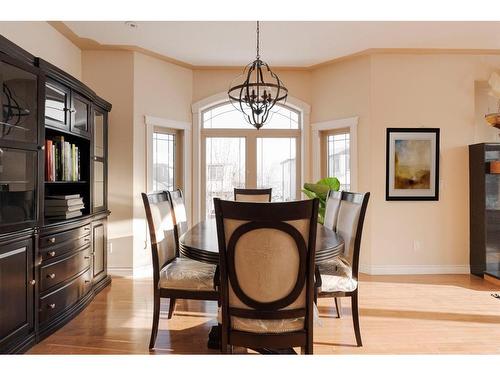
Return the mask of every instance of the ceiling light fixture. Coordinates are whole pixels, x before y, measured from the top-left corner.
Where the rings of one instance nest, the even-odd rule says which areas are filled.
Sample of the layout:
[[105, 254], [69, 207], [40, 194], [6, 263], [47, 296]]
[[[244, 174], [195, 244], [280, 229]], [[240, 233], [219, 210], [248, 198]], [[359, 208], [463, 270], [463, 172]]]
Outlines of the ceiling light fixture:
[[132, 29], [137, 29], [139, 26], [136, 22], [132, 21], [127, 21], [126, 20], [125, 25], [128, 27]]
[[[245, 67], [242, 75], [235, 79], [241, 83], [232, 84], [228, 92], [229, 99], [236, 109], [242, 112], [246, 121], [257, 129], [261, 128], [269, 118], [272, 109], [278, 102], [285, 103], [288, 94], [288, 90], [280, 79], [271, 69], [268, 64], [260, 59], [259, 42], [260, 33], [259, 20], [257, 24], [256, 34], [257, 38], [256, 59]], [[245, 81], [241, 82], [242, 78]]]

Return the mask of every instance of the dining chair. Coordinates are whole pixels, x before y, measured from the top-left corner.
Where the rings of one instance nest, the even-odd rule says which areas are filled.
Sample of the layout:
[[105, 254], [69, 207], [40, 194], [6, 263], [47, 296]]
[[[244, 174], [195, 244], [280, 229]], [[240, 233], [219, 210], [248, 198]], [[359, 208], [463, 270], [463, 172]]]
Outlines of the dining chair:
[[179, 252], [180, 248], [179, 239], [188, 229], [187, 217], [183, 193], [181, 189], [175, 189], [177, 190], [167, 192], [173, 213], [174, 223], [174, 231], [176, 251]]
[[256, 189], [252, 189], [234, 188], [234, 200], [241, 202], [271, 202], [272, 192], [272, 188]]
[[218, 300], [218, 293], [214, 286], [215, 271], [216, 266], [211, 264], [199, 262], [188, 258], [179, 257], [179, 252], [175, 245], [174, 226], [172, 204], [166, 191], [148, 193], [141, 193], [145, 209], [149, 230], [152, 254], [154, 291], [154, 307], [152, 327], [149, 348], [154, 348], [158, 330], [161, 298], [170, 298], [170, 303], [168, 319], [172, 317], [176, 299], [213, 300]]
[[336, 191], [330, 190], [327, 195], [326, 204], [325, 210], [324, 221], [323, 225], [332, 230], [336, 231], [337, 219], [342, 195], [342, 191]]
[[340, 317], [340, 313], [341, 307], [339, 297], [351, 297], [352, 316], [357, 345], [362, 347], [359, 319], [358, 296], [359, 285], [358, 282], [359, 258], [363, 226], [365, 216], [369, 199], [370, 193], [360, 193], [342, 192], [336, 229], [338, 234], [344, 239], [344, 251], [340, 256], [330, 261], [318, 263], [318, 268], [320, 279], [317, 283], [318, 288], [317, 293], [317, 298], [330, 298], [335, 297], [338, 316]]
[[319, 199], [303, 201], [272, 203], [257, 203], [226, 201], [214, 198], [220, 261], [221, 308], [219, 318], [221, 325], [221, 349], [223, 353], [232, 352], [232, 346], [251, 348], [279, 349], [301, 347], [302, 353], [313, 354], [313, 310], [316, 231]]

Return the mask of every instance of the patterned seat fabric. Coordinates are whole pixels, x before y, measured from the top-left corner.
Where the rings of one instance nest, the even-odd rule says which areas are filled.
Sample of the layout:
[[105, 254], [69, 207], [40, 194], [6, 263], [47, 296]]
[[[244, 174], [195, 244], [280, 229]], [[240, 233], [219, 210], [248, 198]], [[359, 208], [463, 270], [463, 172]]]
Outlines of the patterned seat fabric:
[[209, 264], [197, 261], [187, 258], [182, 258], [178, 257], [173, 261], [165, 266], [160, 272], [159, 288], [163, 288], [183, 290], [203, 291], [201, 290], [211, 291], [215, 290], [214, 285], [214, 277], [216, 265]]
[[322, 283], [321, 288], [321, 292], [349, 292], [354, 291], [357, 287], [357, 280], [352, 278], [352, 269], [347, 259], [341, 256], [336, 259], [318, 264], [319, 271], [321, 275], [321, 279]]

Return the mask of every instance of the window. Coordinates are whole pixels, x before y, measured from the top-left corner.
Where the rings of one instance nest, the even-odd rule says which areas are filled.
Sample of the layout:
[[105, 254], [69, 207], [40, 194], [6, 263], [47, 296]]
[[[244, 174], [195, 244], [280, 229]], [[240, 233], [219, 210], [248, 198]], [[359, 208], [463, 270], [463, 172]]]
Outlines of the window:
[[234, 187], [245, 187], [245, 161], [246, 157], [245, 152], [245, 138], [239, 137], [230, 138], [228, 137], [207, 137], [205, 146], [206, 152], [205, 158], [206, 162], [206, 199], [205, 203], [206, 211], [206, 217], [214, 216], [213, 198], [218, 197], [225, 200], [232, 200], [234, 193]]
[[272, 201], [288, 201], [296, 199], [296, 138], [257, 138], [257, 188], [272, 188]]
[[155, 129], [153, 133], [153, 190], [174, 190], [176, 182], [175, 180], [176, 170], [175, 166], [176, 158], [176, 135], [172, 133], [168, 133], [166, 130], [160, 129]]
[[202, 212], [207, 216], [213, 215], [213, 197], [232, 200], [235, 187], [248, 188], [273, 188], [272, 201], [287, 201], [297, 199], [300, 193], [300, 138], [301, 134], [300, 125], [301, 114], [290, 107], [275, 105], [276, 110], [262, 129], [258, 130], [246, 122], [242, 114], [229, 103], [223, 104], [209, 108], [202, 113], [201, 139], [202, 149], [202, 187], [201, 192]]
[[326, 157], [327, 155], [326, 171], [328, 177], [337, 177], [341, 184], [340, 190], [350, 191], [350, 135], [348, 129], [344, 129], [333, 132], [326, 133]]

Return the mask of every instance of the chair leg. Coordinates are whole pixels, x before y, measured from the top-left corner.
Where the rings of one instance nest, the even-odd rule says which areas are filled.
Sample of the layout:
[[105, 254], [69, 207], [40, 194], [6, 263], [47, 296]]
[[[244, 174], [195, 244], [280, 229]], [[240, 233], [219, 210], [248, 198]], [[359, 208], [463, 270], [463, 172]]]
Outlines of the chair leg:
[[176, 299], [174, 298], [170, 298], [170, 301], [168, 315], [168, 319], [171, 319], [173, 315], [175, 309]]
[[335, 305], [338, 318], [341, 318], [342, 316], [342, 310], [341, 301], [340, 297], [335, 297]]
[[354, 329], [356, 338], [357, 346], [360, 347], [362, 346], [362, 342], [360, 330], [359, 317], [358, 296], [358, 292], [357, 290], [352, 294], [351, 299], [352, 313]]
[[155, 291], [154, 298], [154, 305], [153, 318], [149, 348], [150, 350], [154, 348], [158, 331], [160, 312], [160, 297], [159, 293]]

